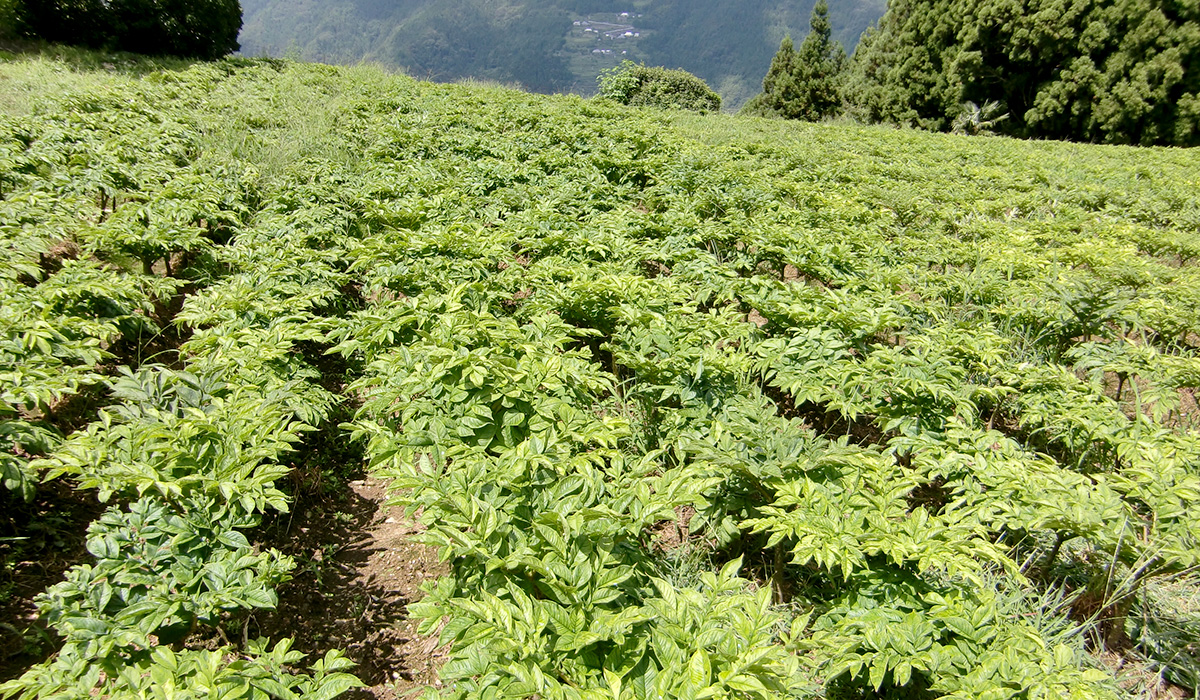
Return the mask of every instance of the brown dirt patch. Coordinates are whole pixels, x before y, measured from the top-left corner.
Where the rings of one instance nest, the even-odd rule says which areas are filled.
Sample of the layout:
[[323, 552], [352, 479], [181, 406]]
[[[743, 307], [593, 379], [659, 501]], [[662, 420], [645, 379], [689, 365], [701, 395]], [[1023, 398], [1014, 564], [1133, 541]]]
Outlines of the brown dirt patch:
[[746, 316], [746, 321], [755, 325], [759, 328], [763, 328], [768, 324], [768, 320], [756, 309], [752, 309]]
[[1200, 427], [1200, 403], [1196, 396], [1196, 389], [1191, 387], [1183, 387], [1178, 389], [1179, 399], [1179, 408], [1168, 416], [1164, 423], [1169, 426], [1181, 430], [1194, 430]]
[[77, 244], [64, 238], [53, 243], [40, 255], [39, 264], [44, 273], [48, 275], [53, 274], [62, 268], [64, 260], [73, 260], [78, 258], [81, 252]]
[[531, 288], [525, 288], [514, 293], [510, 299], [502, 300], [502, 304], [506, 309], [511, 311], [520, 307], [531, 297], [533, 296], [534, 292]]
[[[99, 410], [108, 405], [111, 401], [107, 388], [102, 385], [87, 385], [80, 388], [76, 393], [67, 395], [49, 405], [50, 413], [44, 417], [63, 435], [69, 435], [77, 430], [81, 430], [97, 419]], [[95, 368], [102, 374], [110, 374], [114, 373], [109, 365]]]
[[671, 268], [659, 261], [655, 260], [644, 260], [642, 263], [644, 276], [651, 279], [662, 277], [667, 277], [671, 276], [672, 272]]
[[[1147, 396], [1153, 387], [1148, 380], [1137, 376], [1127, 377], [1123, 382], [1115, 372], [1106, 371], [1102, 378], [1102, 391], [1105, 396], [1118, 402], [1125, 415], [1132, 420], [1137, 412], [1137, 395]], [[1181, 431], [1200, 429], [1200, 404], [1197, 400], [1195, 387], [1181, 387], [1176, 390], [1178, 397], [1178, 405], [1163, 416], [1160, 422], [1166, 427]], [[1154, 402], [1146, 400], [1141, 407], [1143, 415], [1153, 418]], [[1081, 381], [1088, 381], [1086, 373], [1076, 372]]]
[[663, 521], [650, 530], [650, 543], [652, 550], [663, 553], [672, 551], [688, 543], [691, 538], [689, 525], [692, 518], [695, 514], [694, 508], [690, 506], [678, 506], [675, 510], [676, 517], [675, 521]]
[[418, 636], [416, 621], [408, 619], [407, 606], [424, 596], [420, 586], [449, 572], [447, 565], [438, 562], [435, 549], [412, 540], [424, 528], [403, 516], [399, 509], [384, 506], [386, 482], [376, 479], [352, 480], [339, 492], [317, 502], [297, 505], [292, 517], [285, 516], [264, 532], [267, 544], [295, 557], [297, 564], [293, 580], [279, 589], [279, 608], [255, 615], [247, 624], [247, 636], [293, 637], [296, 649], [309, 654], [309, 662], [321, 657], [329, 649], [341, 649], [359, 665], [353, 671], [370, 687], [347, 694], [347, 698], [401, 699], [415, 696], [428, 687], [439, 687], [437, 673], [449, 650], [437, 647], [437, 639]]

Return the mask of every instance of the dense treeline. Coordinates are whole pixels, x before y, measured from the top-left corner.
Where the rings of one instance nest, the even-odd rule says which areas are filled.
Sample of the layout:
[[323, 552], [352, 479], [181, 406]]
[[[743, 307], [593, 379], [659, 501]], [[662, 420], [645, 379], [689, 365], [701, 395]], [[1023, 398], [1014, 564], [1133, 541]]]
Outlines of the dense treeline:
[[[936, 130], [979, 131], [981, 120], [1012, 136], [1129, 144], [1190, 146], [1200, 143], [1200, 5], [1169, 0], [992, 0], [982, 3], [963, 0], [893, 0], [878, 26], [865, 33], [845, 75], [834, 63], [789, 58], [790, 44], [781, 48], [758, 103], [779, 103], [790, 85], [821, 79], [840, 83], [844, 111], [864, 121], [906, 124]], [[825, 116], [810, 110], [797, 115], [775, 109], [774, 114], [809, 119]], [[778, 78], [780, 64], [789, 64], [790, 78], [782, 83]]]
[[238, 0], [8, 0], [4, 14], [9, 33], [40, 38], [53, 42], [96, 48], [107, 48], [151, 55], [171, 55], [209, 59], [219, 58], [239, 48], [237, 37], [242, 25], [241, 7]]
[[945, 130], [966, 102], [1002, 101], [1010, 115], [1003, 129], [1012, 135], [1118, 143], [1192, 145], [1200, 142], [1200, 5], [1169, 0], [996, 0], [982, 4], [957, 0], [894, 0], [878, 28], [864, 37], [848, 85], [848, 100], [870, 120], [908, 122]]

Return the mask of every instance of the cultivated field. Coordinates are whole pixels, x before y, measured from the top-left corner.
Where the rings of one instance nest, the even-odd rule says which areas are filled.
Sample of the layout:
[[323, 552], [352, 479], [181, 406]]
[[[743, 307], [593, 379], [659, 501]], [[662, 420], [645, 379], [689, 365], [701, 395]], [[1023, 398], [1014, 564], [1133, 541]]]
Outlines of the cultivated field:
[[1198, 683], [1200, 631], [1200, 409], [1200, 158], [1185, 151], [1101, 147], [634, 110], [573, 97], [543, 97], [489, 87], [432, 85], [375, 70], [261, 61], [158, 65], [76, 52], [0, 62], [0, 567], [1, 695], [29, 698], [403, 697], [424, 687], [449, 698], [1177, 698]]

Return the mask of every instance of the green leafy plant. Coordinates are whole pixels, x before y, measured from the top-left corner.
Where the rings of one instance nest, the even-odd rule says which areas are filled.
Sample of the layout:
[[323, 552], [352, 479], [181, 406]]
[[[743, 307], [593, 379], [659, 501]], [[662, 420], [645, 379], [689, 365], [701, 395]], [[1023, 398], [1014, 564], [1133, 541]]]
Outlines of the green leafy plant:
[[649, 67], [626, 60], [619, 66], [602, 73], [598, 79], [600, 96], [628, 105], [686, 109], [697, 111], [719, 111], [721, 98], [707, 86], [703, 80], [682, 70], [673, 70], [660, 67]]
[[0, 468], [9, 497], [36, 497], [46, 478], [110, 504], [89, 532], [87, 553], [36, 601], [62, 650], [3, 687], [11, 697], [153, 696], [330, 697], [354, 685], [337, 653], [305, 671], [289, 644], [221, 639], [226, 626], [277, 604], [294, 562], [254, 540], [256, 523], [289, 507], [285, 488], [318, 470], [341, 479], [364, 465], [419, 524], [411, 538], [435, 548], [447, 571], [406, 608], [425, 633], [447, 647], [436, 694], [454, 698], [1129, 697], [1097, 658], [1153, 658], [1169, 679], [1190, 683], [1194, 629], [1165, 610], [1194, 594], [1200, 537], [1197, 338], [1200, 326], [1193, 163], [1181, 153], [958, 138], [842, 125], [727, 120], [467, 86], [435, 86], [369, 69], [252, 61], [107, 68], [95, 57], [2, 63], [13, 113], [0, 119], [0, 292]]
[[989, 101], [979, 105], [967, 100], [962, 106], [962, 112], [953, 120], [950, 130], [954, 133], [969, 135], [992, 135], [996, 126], [1007, 119], [1010, 115], [1000, 112], [1003, 108], [999, 102]]

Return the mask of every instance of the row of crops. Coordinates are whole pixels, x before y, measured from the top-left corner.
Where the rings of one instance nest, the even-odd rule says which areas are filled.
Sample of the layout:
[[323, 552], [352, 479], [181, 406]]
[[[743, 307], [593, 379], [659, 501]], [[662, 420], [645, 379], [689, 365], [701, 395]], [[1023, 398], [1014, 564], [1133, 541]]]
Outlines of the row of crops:
[[[334, 697], [359, 683], [338, 650], [303, 661], [288, 639], [254, 641], [232, 634], [254, 610], [272, 607], [295, 562], [252, 541], [261, 518], [289, 507], [279, 484], [313, 432], [356, 440], [451, 568], [408, 613], [452, 647], [440, 694], [450, 698], [1121, 697], [1128, 694], [1099, 653], [1147, 661], [1174, 682], [1195, 686], [1195, 635], [1163, 596], [1165, 582], [1184, 587], [1200, 553], [1200, 416], [1192, 390], [1200, 384], [1199, 167], [1182, 152], [1104, 148], [638, 112], [578, 99], [422, 83], [373, 71], [263, 61], [89, 70], [43, 59], [0, 66], [8, 96], [0, 130], [0, 237], [5, 247], [0, 333], [0, 467], [9, 498], [33, 497], [42, 479], [67, 479], [111, 506], [88, 530], [88, 557], [37, 601], [63, 648], [0, 690], [7, 697]], [[80, 396], [98, 397], [87, 427], [66, 431], [55, 412]]]

